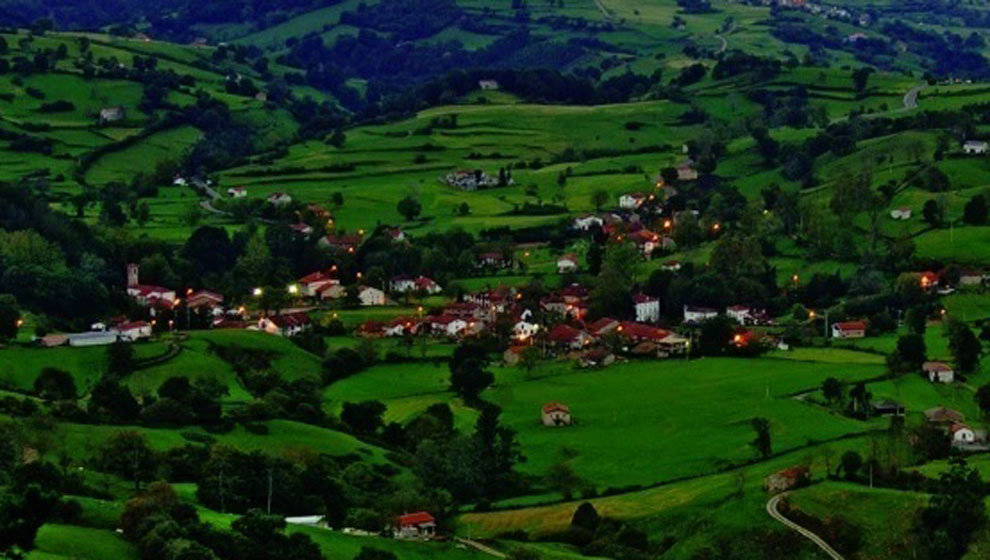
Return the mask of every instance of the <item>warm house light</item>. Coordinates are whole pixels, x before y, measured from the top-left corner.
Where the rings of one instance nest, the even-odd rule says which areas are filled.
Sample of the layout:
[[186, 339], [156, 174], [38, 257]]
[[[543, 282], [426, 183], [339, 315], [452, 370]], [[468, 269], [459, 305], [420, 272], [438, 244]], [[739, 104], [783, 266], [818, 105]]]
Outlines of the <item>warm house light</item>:
[[352, 247], [348, 247], [348, 253], [352, 253], [354, 252], [354, 248]]
[[721, 226], [720, 225], [719, 223], [715, 223], [714, 225], [713, 223], [712, 229], [716, 232], [718, 232], [719, 231]]
[[187, 288], [186, 293], [187, 296], [191, 295], [193, 293], [193, 289], [191, 288]]
[[363, 236], [365, 232], [365, 230], [363, 229], [359, 229], [358, 232], [358, 234]]
[[16, 323], [16, 326], [19, 328], [23, 326], [24, 322], [24, 320], [22, 319], [18, 319]]
[[811, 310], [813, 311], [809, 311], [809, 315], [808, 313], [809, 319], [813, 319], [817, 316], [816, 315], [815, 311]]
[[294, 284], [292, 284], [288, 286], [288, 292], [293, 295], [295, 295], [299, 293], [299, 289], [298, 285]]
[[926, 288], [930, 285], [930, 281], [927, 276], [922, 276], [921, 279], [921, 286], [925, 288]]
[[264, 290], [260, 287], [255, 287], [252, 292], [255, 297], [259, 297], [264, 294]]
[[668, 219], [664, 221], [663, 225], [665, 229], [670, 229], [672, 226], [672, 221]]
[[738, 345], [742, 343], [743, 339], [742, 335], [740, 334], [736, 334], [733, 338], [734, 343]]

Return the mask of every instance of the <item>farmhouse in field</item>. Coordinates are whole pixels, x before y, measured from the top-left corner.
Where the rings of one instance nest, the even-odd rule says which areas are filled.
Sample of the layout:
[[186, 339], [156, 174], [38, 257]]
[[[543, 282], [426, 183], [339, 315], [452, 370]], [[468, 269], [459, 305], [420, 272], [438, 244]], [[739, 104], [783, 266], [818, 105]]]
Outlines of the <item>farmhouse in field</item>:
[[951, 366], [943, 362], [929, 361], [922, 364], [922, 370], [931, 383], [952, 383], [954, 379], [954, 372]]
[[572, 421], [571, 413], [569, 407], [561, 403], [553, 402], [543, 405], [541, 412], [541, 421], [544, 426], [551, 427], [559, 427], [571, 425]]
[[235, 186], [227, 189], [227, 193], [230, 197], [235, 198], [243, 198], [247, 196], [247, 188], [243, 186]]
[[257, 325], [258, 329], [271, 334], [275, 334], [287, 337], [291, 337], [301, 333], [309, 329], [312, 325], [308, 315], [302, 312], [296, 312], [260, 318]]
[[139, 264], [132, 263], [127, 265], [127, 294], [141, 305], [151, 307], [172, 306], [176, 301], [176, 291], [159, 286], [139, 284]]
[[394, 537], [398, 539], [432, 539], [436, 534], [436, 522], [434, 517], [430, 514], [426, 512], [417, 512], [398, 516], [392, 529]]
[[635, 192], [621, 195], [619, 198], [619, 207], [623, 209], [636, 209], [646, 201], [647, 197], [641, 193]]
[[587, 231], [594, 227], [600, 227], [604, 225], [604, 219], [592, 214], [588, 214], [574, 219], [573, 228], [582, 231]]
[[959, 285], [964, 286], [979, 286], [983, 284], [985, 276], [982, 272], [970, 270], [961, 270], [959, 276]]
[[448, 185], [459, 188], [463, 190], [470, 191], [514, 184], [513, 178], [506, 173], [503, 177], [491, 175], [479, 169], [472, 170], [457, 170], [447, 174], [441, 181]]
[[267, 197], [267, 201], [271, 204], [275, 206], [281, 206], [286, 205], [292, 202], [293, 198], [289, 194], [282, 192], [276, 192], [271, 194]]
[[851, 321], [847, 322], [839, 322], [832, 325], [832, 338], [840, 339], [865, 338], [866, 327], [866, 323], [862, 321]]
[[772, 494], [776, 494], [797, 488], [807, 483], [810, 478], [810, 472], [807, 466], [799, 466], [783, 470], [769, 475], [765, 480], [765, 487], [768, 492]]
[[990, 145], [987, 141], [971, 140], [967, 140], [963, 145], [963, 150], [966, 155], [983, 155], [990, 149]]
[[557, 269], [559, 274], [571, 273], [576, 271], [578, 266], [578, 258], [574, 253], [563, 255], [557, 259]]
[[336, 275], [336, 266], [326, 270], [314, 272], [303, 277], [297, 280], [297, 284], [299, 285], [301, 294], [306, 297], [317, 297], [321, 289], [327, 286], [339, 286], [340, 282]]
[[498, 81], [491, 79], [481, 79], [478, 83], [480, 89], [485, 91], [498, 90], [500, 86], [499, 85]]
[[905, 414], [905, 407], [901, 404], [890, 399], [881, 399], [883, 400], [873, 401], [870, 405], [874, 414], [881, 416], [899, 416]]
[[912, 210], [906, 206], [902, 206], [891, 210], [890, 215], [892, 219], [899, 220], [909, 220], [912, 216]]
[[100, 124], [106, 124], [118, 122], [124, 120], [126, 117], [126, 110], [121, 106], [114, 107], [110, 107], [102, 108], [99, 113], [99, 120]]
[[441, 292], [442, 288], [433, 280], [424, 276], [413, 277], [404, 275], [393, 277], [389, 284], [389, 289], [394, 292], [401, 293], [421, 291], [425, 293], [433, 295]]
[[949, 429], [949, 433], [951, 436], [953, 445], [964, 444], [970, 444], [976, 442], [976, 435], [972, 428], [965, 424], [961, 423], [953, 423]]

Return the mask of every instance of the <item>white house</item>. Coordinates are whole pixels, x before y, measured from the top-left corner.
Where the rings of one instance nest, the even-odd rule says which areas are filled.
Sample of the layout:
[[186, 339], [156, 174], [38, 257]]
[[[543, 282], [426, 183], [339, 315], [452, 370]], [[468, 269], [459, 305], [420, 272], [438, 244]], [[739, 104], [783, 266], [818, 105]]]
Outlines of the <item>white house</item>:
[[520, 340], [526, 340], [531, 338], [537, 334], [540, 329], [540, 325], [536, 323], [532, 323], [526, 320], [522, 319], [513, 324], [513, 336]]
[[279, 206], [288, 204], [292, 202], [292, 198], [289, 194], [282, 192], [276, 192], [271, 194], [267, 197], [267, 201], [272, 205]]
[[130, 341], [135, 341], [144, 338], [150, 338], [152, 335], [152, 325], [144, 321], [123, 323], [115, 327], [112, 332], [117, 334], [121, 340]]
[[714, 309], [697, 307], [693, 307], [685, 305], [683, 308], [683, 322], [688, 323], [699, 323], [718, 316], [718, 311]]
[[847, 322], [840, 322], [832, 324], [832, 338], [840, 339], [857, 338], [861, 338], [865, 337], [866, 325], [864, 321], [851, 321]]
[[740, 324], [745, 324], [747, 320], [751, 317], [751, 312], [750, 307], [738, 305], [727, 308], [726, 315], [728, 316]]
[[420, 290], [432, 295], [439, 293], [443, 290], [436, 282], [429, 278], [424, 276], [420, 276], [415, 278], [403, 275], [394, 277], [389, 284], [389, 289], [394, 292], [403, 293]]
[[930, 382], [935, 383], [952, 383], [954, 379], [954, 372], [950, 365], [943, 362], [933, 362], [925, 362], [922, 366], [922, 370], [927, 376]]
[[242, 186], [235, 186], [227, 189], [227, 193], [230, 197], [235, 198], [242, 198], [247, 196], [247, 191], [246, 187]]
[[961, 423], [955, 423], [950, 428], [950, 433], [952, 437], [952, 444], [968, 444], [976, 442], [976, 433], [968, 426]]
[[459, 318], [449, 315], [441, 315], [430, 319], [430, 327], [433, 332], [445, 335], [451, 337], [456, 337], [468, 327], [468, 322], [464, 319]]
[[891, 210], [890, 215], [892, 219], [899, 220], [909, 220], [912, 216], [912, 210], [906, 206], [902, 206]]
[[436, 532], [436, 525], [435, 518], [430, 514], [426, 512], [417, 512], [399, 516], [396, 520], [393, 529], [394, 537], [398, 539], [429, 539], [435, 536]]
[[627, 209], [633, 209], [637, 208], [646, 200], [646, 196], [640, 193], [628, 193], [620, 196], [619, 203], [620, 208]]
[[557, 427], [572, 425], [572, 419], [569, 407], [563, 404], [554, 402], [543, 405], [541, 412], [541, 421], [544, 426], [551, 427]]
[[963, 145], [963, 152], [969, 155], [981, 155], [986, 153], [990, 147], [986, 141], [968, 140]]
[[85, 332], [83, 333], [75, 333], [67, 335], [69, 345], [75, 347], [98, 346], [114, 344], [118, 339], [117, 333], [113, 332]]
[[362, 306], [382, 306], [386, 304], [386, 296], [383, 291], [373, 287], [367, 286], [363, 286], [359, 288], [358, 297]]
[[557, 258], [557, 269], [559, 274], [571, 273], [576, 271], [578, 266], [577, 261], [577, 256], [574, 254], [567, 254]]
[[491, 79], [483, 79], [478, 81], [479, 89], [488, 91], [489, 90], [499, 90], [499, 85], [498, 81]]
[[175, 291], [161, 286], [147, 285], [140, 284], [139, 279], [139, 265], [132, 263], [127, 265], [127, 294], [134, 299], [140, 304], [146, 306], [152, 306], [173, 305], [176, 300], [176, 295]]
[[336, 275], [336, 269], [332, 268], [325, 271], [319, 271], [311, 273], [297, 280], [302, 295], [308, 297], [316, 297], [320, 289], [326, 286], [340, 285], [340, 282]]
[[604, 225], [604, 220], [596, 215], [590, 214], [583, 216], [574, 219], [573, 226], [575, 230], [587, 231], [594, 227], [600, 227]]
[[311, 327], [311, 322], [308, 316], [302, 312], [297, 312], [268, 317], [261, 317], [258, 322], [257, 327], [258, 329], [268, 333], [289, 337], [297, 335]]
[[636, 321], [642, 323], [654, 323], [658, 321], [660, 317], [660, 302], [659, 298], [642, 294], [637, 294], [633, 299], [636, 317]]

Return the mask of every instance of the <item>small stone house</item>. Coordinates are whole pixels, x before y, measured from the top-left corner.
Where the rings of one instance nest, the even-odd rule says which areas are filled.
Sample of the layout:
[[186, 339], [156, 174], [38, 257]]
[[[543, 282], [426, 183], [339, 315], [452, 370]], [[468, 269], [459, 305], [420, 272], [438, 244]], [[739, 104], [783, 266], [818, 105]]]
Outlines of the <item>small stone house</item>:
[[572, 419], [569, 407], [560, 403], [553, 402], [543, 405], [541, 412], [541, 421], [544, 426], [551, 427], [558, 427], [572, 425]]
[[774, 473], [768, 476], [765, 480], [765, 487], [768, 492], [772, 494], [776, 494], [789, 491], [807, 484], [810, 478], [810, 472], [807, 466], [797, 466]]

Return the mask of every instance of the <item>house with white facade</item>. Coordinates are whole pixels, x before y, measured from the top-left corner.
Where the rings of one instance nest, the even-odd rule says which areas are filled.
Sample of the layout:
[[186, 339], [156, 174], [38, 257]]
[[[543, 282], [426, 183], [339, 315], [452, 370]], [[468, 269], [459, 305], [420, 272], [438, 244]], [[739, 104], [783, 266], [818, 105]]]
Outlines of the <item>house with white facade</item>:
[[634, 308], [635, 308], [636, 321], [642, 323], [654, 323], [660, 320], [660, 302], [659, 298], [643, 294], [638, 294], [633, 297]]
[[358, 297], [361, 306], [382, 306], [386, 304], [386, 296], [383, 291], [373, 287], [367, 286], [361, 286], [358, 290]]

